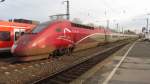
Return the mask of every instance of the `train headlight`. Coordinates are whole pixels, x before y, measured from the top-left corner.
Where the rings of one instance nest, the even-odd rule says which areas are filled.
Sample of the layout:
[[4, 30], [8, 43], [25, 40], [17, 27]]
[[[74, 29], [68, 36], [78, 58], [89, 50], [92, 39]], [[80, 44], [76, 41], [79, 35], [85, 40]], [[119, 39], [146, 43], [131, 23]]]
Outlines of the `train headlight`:
[[11, 53], [13, 53], [17, 46], [17, 44], [15, 44], [12, 46]]
[[38, 44], [36, 43], [34, 43], [33, 42], [32, 47], [34, 47]]

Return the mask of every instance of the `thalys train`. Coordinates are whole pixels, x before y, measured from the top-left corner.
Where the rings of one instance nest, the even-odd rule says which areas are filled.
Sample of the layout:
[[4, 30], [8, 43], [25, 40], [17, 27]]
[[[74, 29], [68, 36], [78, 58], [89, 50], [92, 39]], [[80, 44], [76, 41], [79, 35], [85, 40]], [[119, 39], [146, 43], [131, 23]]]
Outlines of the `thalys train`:
[[33, 27], [34, 29], [35, 25], [31, 24], [21, 23], [12, 22], [4, 21], [0, 21], [0, 53], [5, 52], [10, 52], [10, 50], [12, 46], [17, 40], [24, 32], [31, 31]]
[[11, 51], [15, 57], [16, 56], [19, 61], [27, 61], [36, 60], [40, 59], [49, 58], [49, 56], [57, 56], [72, 52], [73, 50], [76, 51], [77, 51], [95, 46], [97, 46], [97, 45], [109, 42], [115, 42], [115, 41], [127, 39], [131, 38], [135, 38], [138, 36], [134, 35], [130, 35], [114, 33], [111, 30], [103, 28], [97, 28], [84, 25], [78, 24], [65, 20], [61, 20], [59, 21], [48, 21], [41, 24], [40, 24], [35, 28], [28, 34], [23, 35], [13, 46], [11, 50]]

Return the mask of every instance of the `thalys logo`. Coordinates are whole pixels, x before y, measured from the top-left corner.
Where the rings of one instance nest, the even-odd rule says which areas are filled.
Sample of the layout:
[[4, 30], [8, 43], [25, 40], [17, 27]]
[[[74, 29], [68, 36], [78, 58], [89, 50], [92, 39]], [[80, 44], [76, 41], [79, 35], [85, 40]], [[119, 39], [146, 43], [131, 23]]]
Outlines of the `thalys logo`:
[[63, 31], [64, 35], [62, 36], [60, 36], [56, 39], [62, 39], [68, 41], [72, 43], [74, 43], [71, 39], [70, 35], [66, 34], [71, 32], [71, 30], [67, 28], [64, 28], [64, 33]]
[[71, 31], [70, 29], [66, 28], [64, 30], [64, 37], [67, 38], [71, 38], [69, 34]]
[[71, 30], [67, 28], [65, 28], [64, 31], [64, 35], [65, 37], [67, 32], [71, 32]]

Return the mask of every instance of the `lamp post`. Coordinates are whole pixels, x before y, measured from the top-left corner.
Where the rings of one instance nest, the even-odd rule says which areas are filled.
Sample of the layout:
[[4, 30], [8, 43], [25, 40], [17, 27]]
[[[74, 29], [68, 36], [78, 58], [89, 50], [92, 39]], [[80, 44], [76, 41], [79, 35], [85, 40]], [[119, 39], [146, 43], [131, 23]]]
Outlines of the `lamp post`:
[[109, 22], [110, 22], [108, 18], [107, 20], [107, 29], [109, 29]]
[[119, 23], [117, 23], [116, 26], [117, 32], [119, 32]]
[[148, 29], [149, 25], [149, 19], [147, 17], [146, 22], [147, 33], [148, 31], [149, 33], [149, 27]]
[[147, 31], [149, 34], [149, 17], [150, 13], [146, 14], [148, 15], [146, 21], [146, 27], [148, 31]]
[[67, 20], [70, 20], [70, 7], [69, 0], [63, 2], [67, 3], [67, 9], [66, 7], [67, 12], [66, 10]]
[[107, 17], [107, 13], [105, 9], [105, 13], [106, 21], [106, 28], [109, 29], [109, 22], [110, 22], [108, 18]]

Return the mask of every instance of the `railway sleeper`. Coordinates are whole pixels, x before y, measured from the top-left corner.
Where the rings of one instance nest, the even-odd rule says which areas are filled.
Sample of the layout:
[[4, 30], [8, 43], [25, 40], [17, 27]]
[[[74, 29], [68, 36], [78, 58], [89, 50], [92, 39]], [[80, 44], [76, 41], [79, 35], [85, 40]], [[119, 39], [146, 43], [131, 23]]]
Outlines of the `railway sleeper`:
[[55, 78], [59, 78], [57, 79], [63, 82], [69, 82], [73, 79], [72, 78], [63, 76], [61, 75], [60, 75]]
[[[67, 84], [61, 81], [59, 81], [55, 79], [51, 79], [49, 83], [47, 84]], [[44, 82], [43, 84], [45, 84]], [[48, 81], [49, 81], [49, 80], [48, 79]]]
[[65, 78], [76, 79], [77, 77], [77, 76], [70, 74], [62, 74], [62, 76], [67, 77]]
[[75, 71], [67, 71], [66, 74], [75, 76], [79, 76], [80, 75], [79, 72], [74, 70]]
[[53, 78], [47, 81], [50, 81], [51, 83], [51, 81], [55, 82], [59, 84], [66, 84], [66, 82], [70, 82], [66, 79], [68, 78], [63, 78], [63, 79], [59, 77], [54, 77], [56, 78]]
[[84, 71], [89, 69], [89, 67], [85, 67], [87, 68], [77, 68], [73, 70], [69, 71], [68, 70], [68, 74], [72, 74], [72, 72], [75, 73], [85, 72]]
[[87, 70], [89, 68], [85, 67], [80, 67], [79, 70]]
[[77, 71], [71, 74], [79, 76], [81, 75], [81, 72], [77, 72]]

